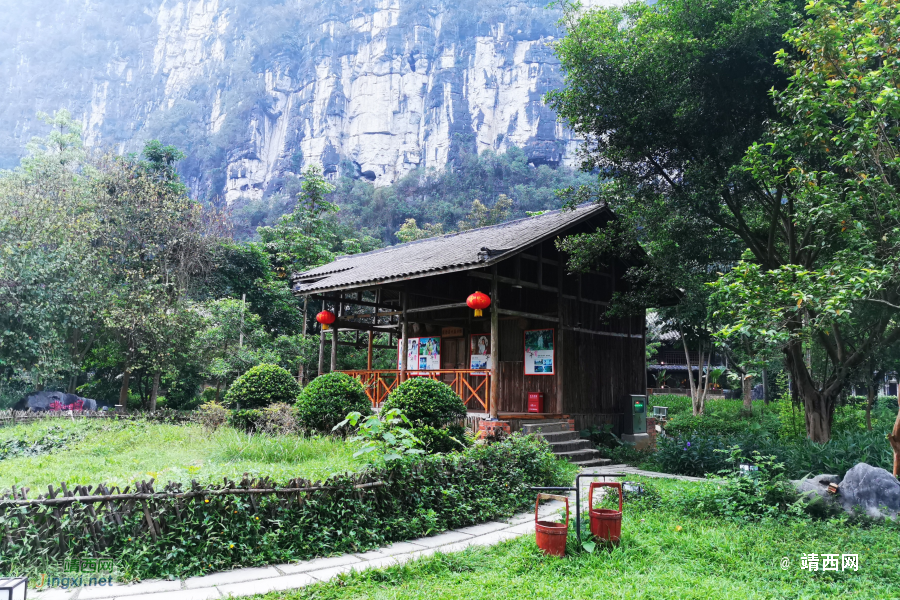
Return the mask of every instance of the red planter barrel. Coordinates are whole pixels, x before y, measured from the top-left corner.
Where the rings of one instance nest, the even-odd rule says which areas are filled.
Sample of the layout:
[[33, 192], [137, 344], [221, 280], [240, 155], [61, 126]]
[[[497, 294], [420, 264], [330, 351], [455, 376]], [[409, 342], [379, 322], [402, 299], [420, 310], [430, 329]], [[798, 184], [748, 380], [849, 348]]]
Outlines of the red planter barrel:
[[[546, 494], [538, 494], [535, 506], [535, 519], [536, 541], [538, 546], [545, 554], [555, 556], [561, 557], [565, 555], [566, 542], [568, 533], [569, 517], [569, 507], [568, 498], [560, 495]], [[566, 505], [566, 520], [564, 524], [554, 522], [538, 520], [538, 510], [539, 504], [542, 499], [553, 500], [564, 500]]]
[[[589, 503], [590, 529], [593, 536], [598, 540], [618, 544], [621, 536], [621, 532], [623, 501], [622, 484], [617, 482], [592, 482], [589, 491]], [[594, 509], [593, 496], [594, 490], [600, 487], [612, 487], [617, 489], [619, 494], [619, 510], [603, 509]]]

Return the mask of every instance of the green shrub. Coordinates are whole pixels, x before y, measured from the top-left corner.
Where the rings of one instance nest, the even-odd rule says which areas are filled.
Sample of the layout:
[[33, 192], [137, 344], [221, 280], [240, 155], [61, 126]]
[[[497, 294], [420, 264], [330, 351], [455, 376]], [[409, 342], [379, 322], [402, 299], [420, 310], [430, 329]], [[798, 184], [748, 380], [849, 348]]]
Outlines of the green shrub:
[[463, 450], [472, 445], [472, 440], [466, 436], [465, 428], [461, 425], [457, 424], [452, 424], [444, 428], [436, 428], [431, 426], [425, 425], [417, 427], [411, 430], [414, 436], [420, 440], [426, 452], [430, 454], [444, 453]]
[[358, 412], [365, 416], [372, 414], [371, 404], [361, 383], [356, 379], [344, 373], [330, 373], [318, 376], [304, 388], [296, 404], [299, 422], [304, 428], [330, 433], [333, 427], [342, 421], [350, 412]]
[[216, 402], [207, 402], [200, 406], [197, 413], [197, 417], [202, 426], [208, 431], [214, 431], [223, 425], [228, 422], [230, 413], [227, 408]]
[[225, 397], [225, 403], [233, 407], [238, 406], [243, 409], [263, 408], [275, 403], [294, 403], [301, 392], [301, 388], [292, 375], [280, 366], [268, 364], [260, 364], [250, 369], [234, 381]]
[[445, 383], [428, 378], [414, 377], [404, 382], [388, 396], [383, 405], [382, 410], [400, 409], [409, 420], [418, 425], [426, 425], [436, 428], [440, 428], [449, 423], [463, 419], [466, 415], [466, 408], [460, 397]]
[[803, 438], [786, 439], [764, 433], [745, 433], [725, 436], [715, 435], [692, 435], [682, 438], [657, 438], [657, 450], [651, 458], [655, 469], [669, 473], [698, 476], [714, 473], [728, 467], [727, 458], [721, 451], [738, 446], [745, 456], [757, 452], [765, 456], [771, 456], [786, 465], [785, 472], [791, 479], [799, 479], [807, 475], [832, 474], [842, 476], [859, 462], [890, 470], [893, 463], [893, 454], [885, 438], [888, 428], [878, 430], [843, 432], [835, 433], [829, 442], [822, 444], [815, 443]]
[[[55, 532], [67, 540], [64, 555], [53, 554], [60, 563], [68, 558], [90, 555], [100, 558], [115, 557], [122, 579], [179, 578], [242, 567], [281, 563], [347, 553], [357, 553], [406, 540], [533, 510], [535, 494], [529, 487], [569, 485], [577, 467], [555, 458], [546, 442], [534, 436], [516, 435], [490, 446], [476, 446], [464, 452], [392, 461], [390, 470], [369, 472], [363, 481], [382, 481], [381, 485], [362, 490], [353, 487], [361, 482], [359, 474], [339, 474], [323, 483], [329, 490], [304, 493], [301, 501], [273, 495], [215, 495], [187, 500], [158, 496], [146, 499], [147, 509], [163, 523], [156, 537], [147, 530], [145, 513], [140, 509], [124, 516], [121, 525], [112, 519], [94, 520], [91, 516], [92, 505], [73, 504]], [[51, 506], [0, 506], [0, 572], [35, 575], [46, 568], [46, 556], [57, 549], [58, 537], [30, 536], [13, 540], [10, 530], [18, 530], [21, 522], [44, 522], [58, 508]], [[296, 480], [262, 482], [265, 487], [289, 488], [312, 483]], [[239, 445], [248, 437], [226, 430], [239, 452], [245, 452]], [[265, 440], [276, 453], [289, 437]], [[92, 536], [84, 535], [85, 522], [96, 523]], [[103, 550], [97, 552], [94, 537], [105, 540]]]
[[238, 430], [249, 433], [254, 432], [261, 428], [262, 416], [262, 411], [258, 409], [241, 409], [239, 410], [232, 410], [228, 418], [228, 425]]
[[[799, 494], [786, 476], [784, 465], [772, 457], [754, 453], [749, 459], [744, 456], [738, 447], [730, 449], [719, 451], [725, 458], [726, 467], [719, 472], [720, 480], [699, 485], [674, 501], [687, 513], [703, 516], [714, 515], [739, 523], [751, 520], [805, 516], [805, 506], [798, 502]], [[742, 474], [739, 470], [740, 463], [752, 463], [759, 469], [751, 474]]]

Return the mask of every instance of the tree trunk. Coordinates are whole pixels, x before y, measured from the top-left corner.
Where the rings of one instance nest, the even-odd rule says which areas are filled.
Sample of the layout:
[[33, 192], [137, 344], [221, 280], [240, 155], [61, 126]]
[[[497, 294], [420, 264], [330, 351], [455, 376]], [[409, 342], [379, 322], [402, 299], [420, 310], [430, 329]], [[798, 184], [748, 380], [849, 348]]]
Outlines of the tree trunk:
[[768, 380], [767, 369], [763, 367], [762, 371], [762, 375], [763, 395], [764, 403], [767, 407], [769, 404], [769, 397]]
[[893, 475], [897, 478], [900, 473], [900, 410], [898, 410], [898, 414], [891, 433], [888, 437], [889, 441], [894, 453]]
[[687, 377], [691, 394], [692, 402], [692, 413], [695, 417], [700, 414], [700, 408], [698, 402], [698, 394], [694, 384], [691, 359], [687, 344], [683, 332], [680, 332], [686, 359], [687, 371]]
[[149, 403], [149, 410], [152, 412], [156, 410], [157, 399], [159, 388], [161, 375], [159, 371], [154, 374], [153, 381]]
[[746, 372], [741, 374], [742, 383], [743, 411], [748, 413], [752, 413], [752, 378]]
[[872, 431], [871, 414], [871, 409], [874, 401], [876, 390], [873, 382], [869, 381], [867, 385], [866, 415], [866, 427], [867, 431]]
[[827, 391], [820, 391], [811, 376], [805, 362], [802, 345], [798, 342], [790, 342], [784, 350], [786, 356], [785, 361], [798, 394], [804, 405], [807, 436], [813, 442], [824, 443], [830, 440], [834, 412], [840, 387], [832, 385], [827, 387]]
[[121, 407], [122, 412], [127, 412], [127, 406], [129, 395], [130, 371], [130, 367], [127, 364], [122, 376], [122, 381], [118, 403]]

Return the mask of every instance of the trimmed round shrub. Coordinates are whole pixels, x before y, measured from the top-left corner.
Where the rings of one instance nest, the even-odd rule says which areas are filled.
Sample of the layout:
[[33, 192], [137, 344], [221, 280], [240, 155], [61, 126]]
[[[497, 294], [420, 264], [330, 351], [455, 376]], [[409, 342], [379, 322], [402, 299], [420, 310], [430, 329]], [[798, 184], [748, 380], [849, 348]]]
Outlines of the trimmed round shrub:
[[253, 409], [264, 408], [274, 403], [294, 403], [302, 389], [290, 373], [277, 365], [267, 364], [261, 364], [251, 368], [233, 382], [225, 396], [225, 403], [232, 407], [239, 405], [241, 409]]
[[383, 405], [382, 410], [400, 409], [409, 420], [418, 424], [439, 428], [451, 422], [460, 420], [466, 416], [466, 408], [460, 397], [455, 394], [450, 386], [442, 382], [428, 378], [414, 377], [404, 382], [388, 396]]
[[329, 432], [351, 412], [359, 412], [365, 416], [372, 414], [371, 404], [361, 383], [356, 379], [344, 373], [329, 373], [318, 376], [304, 388], [297, 402], [298, 418], [304, 428]]

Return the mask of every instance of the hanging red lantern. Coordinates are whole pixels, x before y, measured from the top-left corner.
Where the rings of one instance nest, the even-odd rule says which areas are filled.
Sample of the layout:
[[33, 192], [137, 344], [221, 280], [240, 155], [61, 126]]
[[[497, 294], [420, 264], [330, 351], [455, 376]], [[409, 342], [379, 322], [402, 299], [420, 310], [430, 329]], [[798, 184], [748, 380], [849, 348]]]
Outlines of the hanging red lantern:
[[474, 317], [481, 317], [483, 309], [489, 307], [491, 303], [491, 300], [489, 296], [479, 291], [476, 291], [468, 297], [466, 303], [468, 307], [474, 309]]
[[335, 323], [336, 318], [335, 314], [327, 310], [323, 310], [316, 315], [316, 319], [322, 326], [323, 330], [328, 330], [331, 324]]

